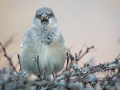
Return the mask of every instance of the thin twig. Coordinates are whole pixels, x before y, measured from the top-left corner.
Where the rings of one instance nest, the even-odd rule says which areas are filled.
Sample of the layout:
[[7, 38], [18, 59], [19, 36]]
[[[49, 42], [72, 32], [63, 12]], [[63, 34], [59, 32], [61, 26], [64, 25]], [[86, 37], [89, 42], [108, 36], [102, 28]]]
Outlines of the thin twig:
[[12, 62], [10, 57], [7, 56], [6, 50], [4, 46], [3, 47], [2, 43], [0, 43], [1, 48], [3, 49], [4, 55], [6, 57], [9, 62], [10, 66], [12, 66], [12, 68], [13, 68], [16, 73], [17, 71]]
[[68, 49], [66, 46], [66, 51], [69, 53], [71, 53], [72, 46], [71, 45]]
[[68, 69], [69, 59], [68, 52], [66, 53], [67, 57], [67, 61], [66, 66], [66, 71]]
[[37, 60], [36, 58], [37, 62], [37, 65], [39, 70], [39, 74], [41, 74], [41, 72], [39, 64], [39, 56], [37, 54]]
[[95, 47], [93, 46], [89, 47], [88, 46], [86, 50], [80, 57], [79, 55], [79, 60], [86, 54], [92, 49]]
[[40, 69], [39, 62], [39, 56], [37, 54], [37, 59], [34, 55], [35, 62], [37, 63], [39, 74], [39, 76], [38, 76], [42, 82], [42, 80], [41, 73], [42, 75], [42, 73]]
[[20, 72], [21, 70], [21, 66], [20, 57], [18, 53], [17, 55], [20, 67]]

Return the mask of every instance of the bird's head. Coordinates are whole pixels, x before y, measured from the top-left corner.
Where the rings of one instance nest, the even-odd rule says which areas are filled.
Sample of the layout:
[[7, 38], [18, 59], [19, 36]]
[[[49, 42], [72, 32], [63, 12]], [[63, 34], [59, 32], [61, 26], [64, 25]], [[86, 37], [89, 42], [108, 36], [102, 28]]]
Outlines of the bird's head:
[[33, 26], [34, 26], [41, 29], [41, 28], [51, 30], [52, 29], [56, 29], [57, 27], [57, 21], [55, 17], [55, 16], [50, 8], [46, 7], [43, 7], [39, 9], [36, 11], [36, 14], [33, 20]]

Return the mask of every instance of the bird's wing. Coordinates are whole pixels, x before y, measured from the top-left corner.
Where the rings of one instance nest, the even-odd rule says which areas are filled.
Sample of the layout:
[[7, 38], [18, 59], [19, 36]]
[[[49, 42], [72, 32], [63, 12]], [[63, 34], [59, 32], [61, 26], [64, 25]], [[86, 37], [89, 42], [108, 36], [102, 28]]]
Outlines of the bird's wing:
[[32, 37], [33, 33], [34, 34], [33, 30], [28, 30], [25, 34], [23, 38], [23, 41], [21, 45], [21, 47], [22, 49], [24, 44], [29, 42], [29, 41]]
[[27, 33], [28, 33], [27, 31], [23, 37], [23, 41], [21, 45], [20, 44], [21, 49], [23, 47], [24, 39]]

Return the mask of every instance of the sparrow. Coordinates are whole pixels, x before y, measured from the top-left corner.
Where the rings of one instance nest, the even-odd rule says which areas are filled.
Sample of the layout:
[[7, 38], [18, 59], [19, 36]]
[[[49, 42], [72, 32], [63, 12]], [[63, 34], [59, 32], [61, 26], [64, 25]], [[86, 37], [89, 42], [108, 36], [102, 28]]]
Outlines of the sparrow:
[[20, 57], [21, 67], [22, 65], [22, 70], [24, 70], [30, 73], [32, 73], [37, 76], [41, 74], [39, 71], [37, 63], [36, 64], [33, 60], [33, 56], [34, 57], [38, 56], [39, 58], [38, 62], [40, 70], [44, 69], [45, 68], [47, 69], [46, 73], [49, 75], [58, 73], [59, 71], [63, 69], [66, 58], [66, 49], [65, 40], [60, 30], [59, 31], [57, 20], [52, 10], [53, 9], [51, 9], [47, 7], [42, 7], [37, 10], [34, 18], [32, 23], [32, 27], [28, 30], [24, 36], [23, 41], [21, 45]]

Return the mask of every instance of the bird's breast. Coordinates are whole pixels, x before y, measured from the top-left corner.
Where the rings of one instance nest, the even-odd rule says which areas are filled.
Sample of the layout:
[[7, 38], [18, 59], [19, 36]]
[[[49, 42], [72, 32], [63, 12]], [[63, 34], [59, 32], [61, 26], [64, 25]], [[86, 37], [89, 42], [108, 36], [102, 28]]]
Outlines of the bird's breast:
[[23, 48], [21, 50], [21, 62], [23, 66], [23, 68], [24, 68], [28, 71], [30, 71], [36, 74], [37, 75], [39, 74], [38, 69], [38, 67], [36, 63], [31, 61], [33, 57], [38, 55], [39, 57], [39, 61], [40, 69], [47, 68], [48, 70], [47, 74], [48, 73], [49, 74], [53, 73], [57, 73], [59, 71], [63, 68], [66, 56], [65, 53], [65, 47], [64, 40], [62, 36], [58, 36], [55, 34], [53, 34], [49, 32], [45, 33], [44, 33], [32, 36], [32, 38], [27, 38], [24, 43]]
[[37, 42], [38, 40], [41, 44], [42, 43], [46, 45], [50, 45], [52, 42], [53, 44], [53, 42], [56, 37], [56, 33], [55, 32], [57, 31], [54, 30], [52, 31], [42, 31], [39, 33], [37, 33]]

